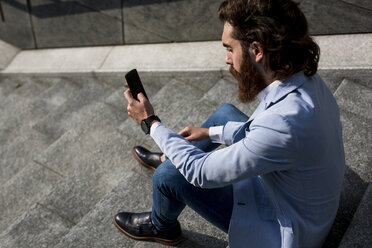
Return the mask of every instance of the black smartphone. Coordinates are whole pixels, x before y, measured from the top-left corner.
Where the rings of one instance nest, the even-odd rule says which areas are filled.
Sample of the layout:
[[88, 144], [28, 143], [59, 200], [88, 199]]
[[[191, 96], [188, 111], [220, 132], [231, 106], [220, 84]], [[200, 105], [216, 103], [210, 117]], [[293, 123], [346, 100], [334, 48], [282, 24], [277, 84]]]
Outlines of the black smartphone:
[[138, 101], [137, 95], [142, 92], [147, 99], [149, 99], [148, 98], [145, 91], [139, 76], [137, 71], [138, 70], [134, 69], [130, 71], [125, 75], [126, 80], [132, 94], [133, 98], [137, 100]]

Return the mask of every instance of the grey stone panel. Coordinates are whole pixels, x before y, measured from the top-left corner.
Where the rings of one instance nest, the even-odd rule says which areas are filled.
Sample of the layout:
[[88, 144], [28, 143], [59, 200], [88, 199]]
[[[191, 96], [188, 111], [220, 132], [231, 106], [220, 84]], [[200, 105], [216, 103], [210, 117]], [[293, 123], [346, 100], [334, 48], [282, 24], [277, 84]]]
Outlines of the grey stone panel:
[[[127, 172], [122, 178], [119, 184], [98, 203], [93, 210], [88, 213], [77, 225], [73, 227], [70, 231], [60, 242], [56, 247], [78, 247], [82, 246], [97, 247], [165, 247], [156, 243], [142, 242], [135, 241], [125, 236], [119, 231], [116, 228], [112, 222], [114, 215], [122, 211], [140, 212], [147, 211], [151, 211], [152, 201], [151, 191], [152, 187], [151, 180], [134, 172]], [[179, 218], [185, 239], [178, 247], [227, 247], [226, 235], [208, 223], [187, 207]], [[89, 229], [93, 224], [96, 228], [93, 230]]]
[[33, 204], [38, 201], [48, 192], [53, 188], [62, 177], [54, 172], [32, 162], [31, 161], [28, 165], [10, 180], [0, 187], [0, 198], [3, 199], [0, 203], [0, 233], [6, 229], [10, 224]]
[[[352, 82], [348, 80], [344, 80], [339, 87], [335, 93], [335, 96], [337, 100], [338, 105], [342, 108], [356, 114], [372, 119], [372, 107], [371, 109], [372, 101], [372, 89], [363, 86]], [[372, 124], [372, 122], [369, 123]]]
[[319, 68], [318, 73], [323, 79], [332, 92], [335, 92], [338, 87], [342, 82], [345, 79], [364, 86], [370, 88], [372, 88], [372, 70], [368, 68], [364, 69], [332, 70], [326, 70]]
[[318, 73], [321, 77], [327, 86], [331, 91], [333, 93], [337, 90], [344, 78], [344, 76], [342, 75], [335, 75], [334, 71], [318, 71]]
[[372, 207], [371, 209], [372, 204], [371, 199], [372, 201], [372, 186], [370, 183], [356, 213], [355, 214], [350, 226], [344, 236], [341, 243], [340, 248], [359, 247], [369, 247], [372, 242]]
[[308, 20], [309, 24], [310, 32], [312, 35], [331, 34], [342, 34], [365, 33], [372, 32], [372, 28], [370, 24], [372, 21], [372, 10], [355, 5], [349, 4], [344, 1], [336, 0], [320, 1], [322, 0], [300, 0], [300, 6]]
[[220, 106], [225, 103], [230, 103], [234, 105], [249, 117], [254, 111], [259, 103], [257, 99], [252, 102], [248, 104], [244, 104], [239, 101], [238, 96], [238, 87], [237, 83], [233, 83], [224, 79], [220, 79], [216, 85], [203, 96], [202, 101], [218, 108]]
[[333, 227], [327, 239], [324, 247], [337, 247], [350, 223], [368, 185], [368, 182], [371, 182], [372, 177], [371, 158], [367, 148], [370, 144], [369, 143], [372, 137], [369, 133], [370, 125], [370, 120], [359, 115], [355, 114], [341, 108], [341, 121], [343, 125], [343, 136], [347, 168], [344, 179], [339, 208]]
[[343, 0], [344, 2], [354, 5], [358, 6], [362, 8], [369, 9], [367, 10], [372, 10], [372, 2], [368, 0]]
[[[126, 237], [119, 231], [116, 228], [113, 223], [114, 215], [122, 211], [131, 211], [136, 212], [151, 211], [151, 204], [152, 200], [151, 193], [152, 185], [151, 180], [134, 172], [126, 171], [122, 177], [120, 183], [110, 192], [95, 206], [93, 210], [86, 214], [82, 220], [74, 227], [70, 231], [59, 243], [56, 247], [113, 247], [134, 247], [136, 241]], [[93, 226], [95, 227], [94, 229], [90, 228]]]
[[[120, 20], [122, 19], [121, 0], [107, 0], [103, 1], [91, 0], [76, 0], [74, 1], [84, 6], [93, 10], [99, 11], [99, 12], [107, 15], [112, 16]], [[62, 0], [66, 2], [70, 0]]]
[[0, 39], [0, 53], [2, 54], [0, 57], [0, 71], [6, 68], [8, 65], [20, 50], [17, 48], [5, 42]]
[[33, 36], [32, 26], [29, 15], [27, 7], [27, 0], [9, 0], [5, 1], [1, 1], [1, 5], [4, 15], [4, 21], [0, 20], [0, 39], [1, 39], [9, 43], [22, 49], [32, 49], [36, 48], [35, 43]]
[[34, 125], [35, 129], [47, 135], [52, 139], [55, 140], [63, 134], [63, 133], [79, 124], [84, 118], [85, 115], [90, 113], [81, 112], [78, 114], [79, 110], [83, 107], [90, 104], [92, 102], [97, 102], [103, 100], [113, 92], [114, 88], [100, 83], [96, 79], [88, 77], [82, 77], [80, 78], [69, 78], [74, 82], [80, 85], [80, 90], [73, 90], [75, 96], [56, 110], [55, 112], [49, 114], [43, 119]]
[[70, 174], [68, 178], [53, 189], [53, 190], [45, 199], [41, 200], [42, 203], [57, 212], [70, 218], [74, 223], [78, 223], [84, 215], [86, 215], [97, 203], [103, 197], [117, 185], [129, 171], [134, 170], [138, 167], [137, 163], [131, 155], [130, 151], [134, 144], [142, 144], [134, 139], [120, 135], [116, 132], [111, 132], [103, 137], [96, 137], [100, 140], [100, 144], [94, 144], [85, 142], [84, 144], [87, 148], [79, 149], [77, 144], [69, 143], [73, 148], [78, 149], [83, 154], [81, 158], [70, 160], [71, 166]]
[[71, 99], [76, 98], [76, 93], [81, 89], [80, 85], [67, 79], [61, 78], [52, 78], [48, 79], [42, 79], [44, 80], [53, 82], [53, 86], [44, 92], [33, 101], [33, 105], [46, 110], [48, 113], [52, 113], [56, 111], [60, 107]]
[[0, 108], [5, 109], [4, 106], [6, 97], [17, 89], [17, 81], [7, 78], [3, 78], [5, 79], [0, 79], [0, 92], [1, 96], [0, 101]]
[[222, 23], [218, 20], [217, 11], [221, 1], [213, 0], [208, 1], [198, 0], [181, 0], [165, 1], [159, 0], [155, 1], [143, 0], [124, 0], [123, 6], [124, 30], [125, 44], [142, 43], [151, 43], [177, 41], [189, 41], [212, 40], [219, 40], [222, 33]]
[[0, 119], [0, 123], [5, 120], [9, 119], [10, 116], [13, 116], [18, 114], [20, 109], [27, 106], [24, 101], [31, 102], [32, 99], [40, 94], [45, 90], [51, 86], [51, 85], [38, 82], [33, 80], [34, 79], [19, 80], [11, 78], [3, 79], [0, 85], [1, 90], [6, 97], [0, 99], [0, 109], [6, 111], [1, 114]]
[[59, 237], [67, 233], [73, 224], [63, 217], [36, 203], [30, 209], [17, 219], [17, 221], [10, 226], [0, 235], [0, 247], [52, 247], [59, 241], [54, 237]]
[[29, 163], [36, 155], [40, 153], [45, 149], [51, 144], [50, 140], [42, 134], [34, 130], [27, 128], [22, 128], [22, 132], [20, 132], [12, 139], [10, 143], [2, 145], [2, 149], [0, 151], [1, 164], [0, 169], [0, 185], [1, 185], [10, 179], [29, 164]]
[[348, 227], [356, 211], [368, 185], [367, 183], [362, 180], [358, 174], [353, 171], [350, 167], [347, 167], [345, 174], [341, 193], [340, 198], [339, 208], [334, 222], [331, 230], [325, 242], [323, 247], [328, 248], [337, 248], [341, 242], [342, 238]]
[[68, 175], [76, 168], [81, 166], [85, 161], [91, 157], [93, 151], [99, 152], [103, 144], [101, 140], [106, 140], [106, 136], [112, 133], [127, 117], [126, 115], [118, 114], [118, 111], [102, 103], [94, 103], [83, 108], [74, 114], [79, 118], [69, 131], [68, 131], [36, 158], [36, 161], [64, 175]]
[[345, 152], [346, 158], [346, 162], [363, 180], [367, 182], [371, 182], [372, 178], [371, 157], [370, 150], [371, 152], [371, 144], [370, 142], [372, 138], [370, 130], [371, 124], [371, 119], [367, 119], [344, 110], [342, 112], [341, 120], [343, 125]]
[[102, 45], [123, 44], [122, 29], [122, 24], [121, 19], [108, 15], [72, 1], [61, 1], [39, 0], [35, 0], [31, 2], [32, 6], [32, 18], [36, 40], [38, 48], [58, 47], [81, 46], [93, 46]]
[[202, 75], [204, 74], [194, 76], [185, 74], [184, 76], [180, 75], [179, 76], [175, 76], [176, 79], [200, 89], [201, 91], [205, 92], [211, 89], [221, 78], [222, 77], [220, 72], [213, 72], [211, 73], [205, 73], [205, 75]]

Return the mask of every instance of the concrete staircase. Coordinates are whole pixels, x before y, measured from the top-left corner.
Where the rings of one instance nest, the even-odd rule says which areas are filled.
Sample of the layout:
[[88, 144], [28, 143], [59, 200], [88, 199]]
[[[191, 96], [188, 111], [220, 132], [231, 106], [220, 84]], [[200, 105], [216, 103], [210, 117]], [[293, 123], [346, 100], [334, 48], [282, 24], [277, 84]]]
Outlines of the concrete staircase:
[[[113, 66], [114, 57], [124, 57], [136, 66], [136, 56], [127, 59], [126, 49], [116, 48], [98, 48], [102, 62], [93, 61], [100, 67], [93, 72], [79, 69], [80, 62], [69, 58], [76, 65], [71, 72], [62, 73], [67, 62], [60, 67], [53, 67], [50, 62], [41, 66], [43, 56], [49, 58], [51, 51], [32, 51], [22, 52], [13, 59], [0, 74], [0, 247], [164, 247], [155, 243], [133, 241], [120, 233], [112, 223], [113, 216], [120, 211], [147, 211], [151, 209], [151, 172], [141, 167], [133, 158], [130, 151], [134, 145], [142, 145], [154, 150], [159, 150], [149, 136], [145, 136], [137, 125], [127, 116], [125, 99], [122, 95], [126, 68]], [[372, 121], [372, 67], [334, 68], [324, 62], [319, 72], [335, 96], [340, 107], [343, 126], [347, 168], [341, 198], [340, 208], [334, 225], [324, 247], [369, 247], [372, 240], [371, 210], [372, 188], [371, 143], [372, 137], [369, 131]], [[250, 116], [258, 103], [254, 102], [248, 105], [239, 104], [237, 97], [237, 85], [225, 69], [216, 69], [215, 65], [207, 66], [210, 70], [199, 71], [193, 70], [210, 59], [205, 59], [194, 64], [191, 70], [176, 67], [164, 58], [159, 61], [161, 69], [154, 72], [147, 63], [140, 74], [151, 102], [165, 125], [177, 131], [188, 125], [200, 125], [220, 105], [227, 102], [233, 103]], [[179, 219], [186, 239], [178, 247], [227, 247], [227, 235], [208, 223], [187, 207]], [[23, 60], [28, 62], [26, 71], [16, 71]], [[175, 55], [179, 53], [175, 44], [171, 46]], [[140, 49], [151, 53], [151, 49], [146, 46]], [[168, 62], [171, 71], [164, 71]], [[114, 71], [106, 71], [109, 65]], [[161, 45], [160, 49], [166, 49], [166, 45]], [[324, 55], [326, 61], [333, 61]], [[29, 64], [36, 57], [35, 64]], [[185, 61], [193, 63], [194, 58]], [[112, 52], [102, 54], [103, 50]], [[86, 53], [92, 56], [89, 49]]]

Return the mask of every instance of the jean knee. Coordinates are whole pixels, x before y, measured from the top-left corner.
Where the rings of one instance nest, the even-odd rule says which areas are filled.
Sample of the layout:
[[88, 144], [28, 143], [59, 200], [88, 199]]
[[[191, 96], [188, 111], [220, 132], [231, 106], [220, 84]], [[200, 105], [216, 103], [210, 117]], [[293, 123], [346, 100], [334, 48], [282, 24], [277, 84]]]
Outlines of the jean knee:
[[172, 181], [180, 174], [176, 168], [174, 166], [169, 160], [167, 160], [161, 164], [155, 171], [152, 178], [153, 186], [154, 187], [160, 188], [164, 186], [166, 184]]

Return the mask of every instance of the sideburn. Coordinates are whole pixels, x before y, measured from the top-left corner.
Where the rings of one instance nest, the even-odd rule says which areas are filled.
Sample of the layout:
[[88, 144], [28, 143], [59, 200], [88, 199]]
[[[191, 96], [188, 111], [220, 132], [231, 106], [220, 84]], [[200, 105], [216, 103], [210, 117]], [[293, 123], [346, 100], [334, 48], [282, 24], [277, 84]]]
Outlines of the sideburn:
[[255, 67], [245, 55], [241, 68], [242, 68], [242, 72], [239, 73], [232, 65], [229, 69], [230, 72], [238, 82], [239, 94], [238, 93], [239, 100], [243, 103], [248, 103], [252, 102], [261, 91], [267, 86], [264, 80]]

